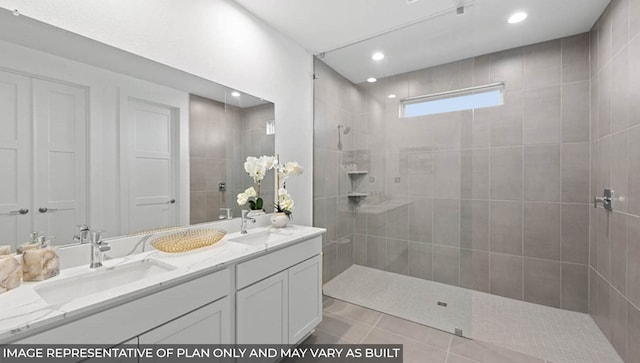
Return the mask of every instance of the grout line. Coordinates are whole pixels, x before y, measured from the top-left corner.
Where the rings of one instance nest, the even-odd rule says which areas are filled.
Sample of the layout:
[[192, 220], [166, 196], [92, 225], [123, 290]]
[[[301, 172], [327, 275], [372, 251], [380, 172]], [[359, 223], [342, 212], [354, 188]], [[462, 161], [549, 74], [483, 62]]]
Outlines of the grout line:
[[[564, 59], [564, 48], [565, 44], [561, 40], [560, 49], [560, 126], [560, 153], [559, 157], [560, 165], [560, 176], [559, 181], [560, 201], [564, 200], [563, 190], [562, 186], [563, 182], [563, 158], [565, 145], [561, 142], [564, 140], [564, 135], [563, 131], [564, 127], [564, 95], [563, 88], [564, 90], [564, 73], [563, 69]], [[560, 269], [559, 283], [560, 287], [559, 295], [560, 308], [563, 308], [563, 265], [562, 261], [564, 260], [562, 250], [563, 252], [563, 207], [561, 204], [560, 209], [560, 229], [558, 239], [559, 237], [560, 249], [559, 251]]]
[[453, 339], [453, 335], [449, 337], [449, 343], [447, 348], [446, 353], [445, 363], [448, 362], [449, 359], [449, 355], [451, 351], [451, 347]]
[[360, 341], [359, 343], [362, 344], [366, 338], [370, 335], [373, 330], [380, 321], [385, 314], [381, 313], [380, 314], [380, 315], [376, 321], [370, 328], [368, 331]]
[[524, 301], [525, 299], [525, 258], [524, 260], [525, 252], [524, 236], [525, 224], [524, 218], [525, 200], [525, 183], [527, 178], [526, 171], [526, 149], [528, 145], [525, 140], [525, 130], [526, 126], [525, 122], [526, 116], [525, 109], [526, 103], [525, 70], [526, 67], [525, 62], [526, 58], [523, 51], [522, 60], [522, 80], [523, 84], [521, 104], [521, 138], [522, 142], [521, 151], [521, 176], [522, 176], [520, 201], [521, 205], [520, 226], [521, 224], [521, 252], [520, 256], [521, 262], [521, 284], [520, 282], [521, 294], [520, 299]]

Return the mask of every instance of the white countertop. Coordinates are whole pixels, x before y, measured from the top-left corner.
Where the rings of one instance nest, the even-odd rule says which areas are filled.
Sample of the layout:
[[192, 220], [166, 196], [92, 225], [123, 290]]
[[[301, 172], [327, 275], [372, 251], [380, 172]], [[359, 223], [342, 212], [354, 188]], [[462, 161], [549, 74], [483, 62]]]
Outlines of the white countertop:
[[[283, 238], [266, 244], [250, 245], [229, 241], [239, 236], [239, 232], [228, 234], [219, 242], [211, 246], [184, 253], [170, 254], [155, 250], [105, 261], [102, 268], [94, 270], [90, 269], [87, 264], [80, 266], [61, 270], [60, 275], [41, 282], [23, 282], [21, 286], [0, 295], [0, 342], [16, 340], [17, 335], [28, 337], [30, 332], [44, 327], [60, 325], [63, 320], [85, 316], [163, 289], [168, 285], [175, 285], [223, 268], [231, 264], [257, 256], [323, 234], [326, 229], [294, 225], [290, 225], [284, 228], [260, 227], [249, 229], [249, 235], [269, 230], [273, 233], [281, 234]], [[74, 276], [94, 273], [111, 267], [145, 259], [153, 259], [177, 268], [125, 284], [121, 286], [56, 305], [47, 304], [34, 289], [38, 286]]]

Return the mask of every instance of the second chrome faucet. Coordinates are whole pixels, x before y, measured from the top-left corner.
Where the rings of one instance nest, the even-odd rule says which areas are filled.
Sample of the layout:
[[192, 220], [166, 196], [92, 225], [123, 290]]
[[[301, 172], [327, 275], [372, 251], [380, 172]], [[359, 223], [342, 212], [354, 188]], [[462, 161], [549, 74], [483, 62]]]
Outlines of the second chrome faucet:
[[104, 257], [104, 252], [111, 250], [111, 246], [106, 242], [102, 241], [101, 232], [99, 231], [93, 231], [86, 225], [80, 225], [80, 233], [74, 237], [74, 240], [78, 241], [82, 244], [90, 243], [91, 253], [91, 261], [89, 267], [93, 269], [101, 267]]
[[254, 223], [256, 222], [256, 219], [254, 218], [249, 217], [246, 215], [250, 212], [248, 210], [244, 209], [242, 210], [241, 219], [241, 229], [240, 233], [243, 234], [247, 234], [247, 221], [250, 220]]

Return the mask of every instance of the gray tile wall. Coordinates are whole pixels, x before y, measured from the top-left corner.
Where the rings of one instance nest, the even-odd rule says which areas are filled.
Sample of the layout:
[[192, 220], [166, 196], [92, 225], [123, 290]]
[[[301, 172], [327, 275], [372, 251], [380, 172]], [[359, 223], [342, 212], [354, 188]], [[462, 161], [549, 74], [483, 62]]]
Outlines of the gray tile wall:
[[625, 362], [640, 362], [640, 267], [640, 101], [640, 5], [640, 0], [613, 0], [590, 32], [591, 68], [591, 195], [601, 195], [604, 187], [614, 189], [614, 213], [608, 213], [602, 208], [590, 209], [590, 277], [589, 312]]
[[[274, 137], [266, 134], [266, 120], [273, 120], [274, 116], [273, 104], [266, 104], [243, 109], [227, 105], [207, 98], [190, 95], [190, 223], [194, 224], [218, 220], [221, 213], [219, 208], [233, 208], [233, 216], [240, 217], [240, 208], [236, 202], [236, 195], [253, 184], [252, 179], [245, 173], [243, 164], [247, 156], [274, 155]], [[272, 178], [264, 178], [261, 194], [265, 202], [274, 200], [273, 183]], [[221, 181], [226, 181], [227, 188], [225, 192], [220, 192], [217, 184]], [[271, 203], [265, 206], [271, 209]]]
[[[344, 237], [332, 231], [328, 215], [340, 216], [338, 204], [351, 208], [344, 218], [353, 218], [354, 263], [537, 303], [584, 312], [588, 311], [589, 144], [589, 33], [579, 35], [478, 57], [382, 79], [374, 84], [352, 85], [318, 61], [317, 69], [331, 74], [331, 81], [316, 80], [316, 166], [323, 170], [316, 178], [316, 212], [325, 214], [315, 218], [329, 228], [328, 241]], [[498, 107], [404, 119], [398, 117], [399, 98], [408, 97], [484, 84], [503, 80], [506, 85], [505, 105]], [[369, 194], [363, 202], [348, 204], [345, 196], [333, 191], [329, 177], [348, 182], [341, 160], [347, 160], [370, 172], [356, 188]], [[352, 121], [354, 140], [341, 151], [335, 150], [337, 120], [343, 123]], [[333, 263], [327, 277], [334, 277], [346, 264], [338, 267]], [[318, 83], [332, 84], [318, 93]], [[338, 196], [330, 211], [325, 203]], [[395, 99], [387, 98], [390, 93], [397, 94]]]
[[[348, 176], [347, 171], [355, 162], [355, 158], [366, 159], [366, 156], [359, 155], [365, 150], [358, 150], [356, 145], [361, 144], [365, 137], [363, 132], [365, 99], [363, 91], [357, 86], [351, 83], [316, 58], [314, 62], [314, 72], [318, 77], [314, 82], [314, 135], [313, 216], [314, 226], [327, 228], [327, 232], [323, 237], [324, 265], [324, 281], [329, 281], [357, 261], [367, 261], [367, 250], [362, 251], [354, 247], [358, 245], [354, 231], [356, 214], [352, 211], [347, 194], [353, 191], [362, 191], [369, 179], [369, 175]], [[389, 257], [397, 262], [392, 266], [398, 271], [407, 270], [407, 264], [402, 265], [402, 261], [406, 258], [400, 246], [394, 249], [392, 244]], [[338, 144], [338, 124], [351, 128], [348, 134], [340, 133], [341, 148]], [[380, 246], [385, 249], [384, 256], [386, 256], [386, 242], [384, 238]], [[383, 268], [387, 265], [383, 260], [379, 266]], [[377, 246], [373, 240], [371, 252]], [[362, 165], [361, 170], [368, 169]]]

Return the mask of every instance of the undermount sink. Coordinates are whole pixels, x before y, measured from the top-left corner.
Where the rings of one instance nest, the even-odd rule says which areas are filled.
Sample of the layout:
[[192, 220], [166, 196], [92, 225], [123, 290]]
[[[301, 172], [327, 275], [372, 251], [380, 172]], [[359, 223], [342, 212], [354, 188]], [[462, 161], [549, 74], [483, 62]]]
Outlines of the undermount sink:
[[173, 270], [177, 267], [150, 259], [146, 259], [125, 264], [108, 267], [81, 275], [67, 278], [42, 284], [34, 288], [37, 293], [49, 304], [59, 304], [71, 301], [75, 299], [106, 291], [115, 288], [149, 277], [168, 272]]
[[290, 233], [283, 232], [282, 230], [275, 231], [271, 230], [267, 230], [256, 232], [252, 232], [250, 229], [247, 234], [238, 236], [233, 238], [230, 238], [229, 241], [253, 246], [270, 244], [270, 243], [283, 240], [290, 237]]

